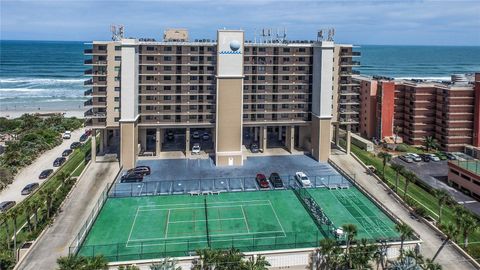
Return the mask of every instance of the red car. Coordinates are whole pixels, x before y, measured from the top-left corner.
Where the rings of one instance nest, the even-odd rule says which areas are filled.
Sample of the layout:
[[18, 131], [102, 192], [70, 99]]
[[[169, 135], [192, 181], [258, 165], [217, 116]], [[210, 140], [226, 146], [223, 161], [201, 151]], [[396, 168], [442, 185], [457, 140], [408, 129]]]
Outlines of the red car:
[[256, 175], [256, 180], [258, 184], [261, 189], [268, 189], [269, 187], [269, 183], [265, 175], [260, 173]]

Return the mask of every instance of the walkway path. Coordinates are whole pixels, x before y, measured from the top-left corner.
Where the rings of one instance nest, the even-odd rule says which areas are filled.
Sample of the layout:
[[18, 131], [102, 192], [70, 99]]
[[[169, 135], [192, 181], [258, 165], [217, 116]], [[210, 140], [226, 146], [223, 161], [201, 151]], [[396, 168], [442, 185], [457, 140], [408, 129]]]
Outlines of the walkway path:
[[58, 257], [68, 255], [69, 246], [78, 232], [97, 201], [100, 195], [108, 183], [113, 181], [119, 170], [118, 163], [91, 163], [71, 194], [66, 200], [61, 212], [56, 218], [52, 225], [24, 259], [16, 268], [21, 270], [56, 269], [56, 261]]
[[27, 184], [37, 182], [41, 184], [48, 179], [40, 180], [38, 177], [43, 170], [50, 169], [58, 170], [58, 167], [53, 167], [53, 163], [56, 158], [62, 156], [62, 152], [66, 149], [69, 149], [71, 143], [79, 141], [80, 136], [84, 133], [84, 128], [72, 131], [72, 137], [63, 141], [60, 145], [53, 148], [40, 155], [33, 163], [23, 169], [16, 175], [12, 184], [0, 192], [0, 201], [16, 201], [17, 204], [25, 199], [28, 196], [21, 195], [21, 191]]
[[[333, 150], [331, 160], [348, 173], [356, 176], [355, 178], [358, 183], [384, 205], [419, 234], [423, 242], [421, 246], [422, 254], [428, 258], [432, 258], [442, 243], [440, 236], [426, 225], [411, 218], [408, 210], [397, 202], [393, 197], [389, 195], [386, 189], [371, 176], [365, 173], [365, 170], [360, 163], [355, 160], [352, 156], [339, 151]], [[442, 265], [444, 269], [455, 269], [459, 270], [468, 269], [476, 269], [466, 259], [453, 248], [447, 245], [441, 252], [435, 261]]]

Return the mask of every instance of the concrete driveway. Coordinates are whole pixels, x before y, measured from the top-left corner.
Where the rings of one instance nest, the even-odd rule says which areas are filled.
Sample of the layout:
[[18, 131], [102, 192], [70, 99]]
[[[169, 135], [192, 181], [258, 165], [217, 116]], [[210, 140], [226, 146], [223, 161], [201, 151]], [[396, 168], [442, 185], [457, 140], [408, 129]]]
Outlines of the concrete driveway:
[[407, 169], [415, 173], [423, 183], [425, 183], [431, 187], [435, 189], [442, 189], [448, 192], [457, 203], [462, 204], [468, 209], [478, 216], [480, 217], [480, 202], [466, 195], [462, 192], [450, 186], [446, 183], [448, 176], [448, 165], [446, 160], [437, 162], [429, 161], [431, 162], [419, 162], [407, 163], [397, 157], [397, 158], [392, 159], [391, 163], [399, 164], [403, 166]]
[[12, 184], [0, 192], [0, 201], [15, 201], [18, 203], [24, 200], [27, 196], [21, 195], [21, 191], [27, 184], [35, 182], [41, 184], [47, 180], [47, 179], [40, 180], [38, 177], [43, 170], [50, 169], [58, 170], [58, 167], [53, 167], [53, 162], [57, 157], [61, 157], [62, 153], [65, 149], [69, 149], [71, 143], [79, 140], [80, 136], [84, 133], [84, 129], [82, 128], [72, 132], [71, 139], [64, 140], [60, 145], [42, 154], [31, 164], [23, 169], [16, 175]]

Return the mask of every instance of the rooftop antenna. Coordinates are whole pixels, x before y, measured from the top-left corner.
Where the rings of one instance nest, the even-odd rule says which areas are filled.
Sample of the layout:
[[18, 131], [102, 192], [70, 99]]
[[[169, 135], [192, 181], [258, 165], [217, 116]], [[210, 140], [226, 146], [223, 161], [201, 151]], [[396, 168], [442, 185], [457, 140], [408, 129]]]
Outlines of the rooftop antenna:
[[124, 36], [124, 26], [122, 25], [115, 25], [113, 24], [111, 25], [112, 41], [117, 41], [121, 40]]

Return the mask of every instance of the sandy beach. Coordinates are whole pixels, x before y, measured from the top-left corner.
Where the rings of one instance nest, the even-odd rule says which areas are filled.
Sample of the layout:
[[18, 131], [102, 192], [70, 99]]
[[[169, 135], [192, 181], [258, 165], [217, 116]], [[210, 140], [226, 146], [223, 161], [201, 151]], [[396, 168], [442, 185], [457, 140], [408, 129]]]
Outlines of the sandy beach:
[[84, 118], [84, 111], [76, 110], [48, 110], [44, 109], [46, 110], [16, 110], [0, 111], [0, 117], [4, 117], [10, 119], [17, 118], [24, 114], [50, 114], [57, 113], [64, 114], [65, 117], [71, 117]]

